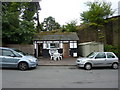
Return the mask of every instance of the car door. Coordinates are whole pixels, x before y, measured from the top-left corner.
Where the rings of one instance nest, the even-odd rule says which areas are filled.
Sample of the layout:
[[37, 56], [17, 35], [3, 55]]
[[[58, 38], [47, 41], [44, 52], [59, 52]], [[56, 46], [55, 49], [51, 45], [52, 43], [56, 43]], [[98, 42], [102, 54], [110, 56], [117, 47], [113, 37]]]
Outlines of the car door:
[[109, 52], [105, 53], [107, 54], [107, 58], [106, 63], [107, 66], [111, 66], [114, 62], [118, 62], [118, 58], [116, 58], [116, 57], [113, 53]]
[[11, 50], [3, 49], [2, 52], [2, 67], [16, 67], [18, 62], [20, 59], [20, 57], [16, 57], [15, 55]]
[[0, 67], [2, 67], [2, 50], [0, 48]]
[[93, 61], [93, 65], [96, 66], [105, 66], [106, 62], [106, 54], [104, 52], [100, 52], [94, 57]]

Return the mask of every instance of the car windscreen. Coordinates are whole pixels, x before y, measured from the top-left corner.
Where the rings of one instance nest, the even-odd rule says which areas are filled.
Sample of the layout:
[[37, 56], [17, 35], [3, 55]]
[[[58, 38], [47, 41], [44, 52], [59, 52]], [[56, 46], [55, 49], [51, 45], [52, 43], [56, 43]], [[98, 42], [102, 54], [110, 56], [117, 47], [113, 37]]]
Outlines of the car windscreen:
[[27, 54], [17, 49], [14, 49], [15, 51], [23, 55], [27, 55]]
[[94, 52], [90, 53], [87, 57], [88, 58], [93, 58], [94, 57], [96, 53]]

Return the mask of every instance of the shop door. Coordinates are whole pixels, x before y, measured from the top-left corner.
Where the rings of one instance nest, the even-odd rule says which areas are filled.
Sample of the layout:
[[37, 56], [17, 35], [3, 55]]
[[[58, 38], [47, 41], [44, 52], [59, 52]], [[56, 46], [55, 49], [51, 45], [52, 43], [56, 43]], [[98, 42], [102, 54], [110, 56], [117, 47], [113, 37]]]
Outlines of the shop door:
[[40, 43], [38, 46], [38, 56], [42, 56], [43, 47], [43, 43]]
[[69, 57], [69, 53], [70, 55], [69, 50], [69, 43], [63, 43], [63, 57]]

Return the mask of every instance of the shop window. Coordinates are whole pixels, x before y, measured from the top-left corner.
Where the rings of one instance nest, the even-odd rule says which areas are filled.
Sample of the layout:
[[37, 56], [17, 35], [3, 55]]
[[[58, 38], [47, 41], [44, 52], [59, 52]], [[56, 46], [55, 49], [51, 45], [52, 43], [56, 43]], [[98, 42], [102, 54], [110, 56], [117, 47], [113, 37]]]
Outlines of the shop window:
[[59, 43], [50, 43], [50, 48], [59, 48]]

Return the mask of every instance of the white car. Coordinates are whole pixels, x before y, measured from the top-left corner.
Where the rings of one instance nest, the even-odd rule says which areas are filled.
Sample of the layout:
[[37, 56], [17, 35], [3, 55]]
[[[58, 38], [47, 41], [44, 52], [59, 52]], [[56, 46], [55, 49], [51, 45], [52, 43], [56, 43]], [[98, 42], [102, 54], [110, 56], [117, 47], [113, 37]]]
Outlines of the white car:
[[78, 67], [82, 67], [86, 69], [87, 70], [89, 70], [93, 67], [99, 67], [110, 66], [115, 69], [117, 69], [119, 64], [119, 61], [117, 56], [112, 52], [94, 52], [90, 54], [86, 57], [84, 58], [77, 58], [76, 63]]

